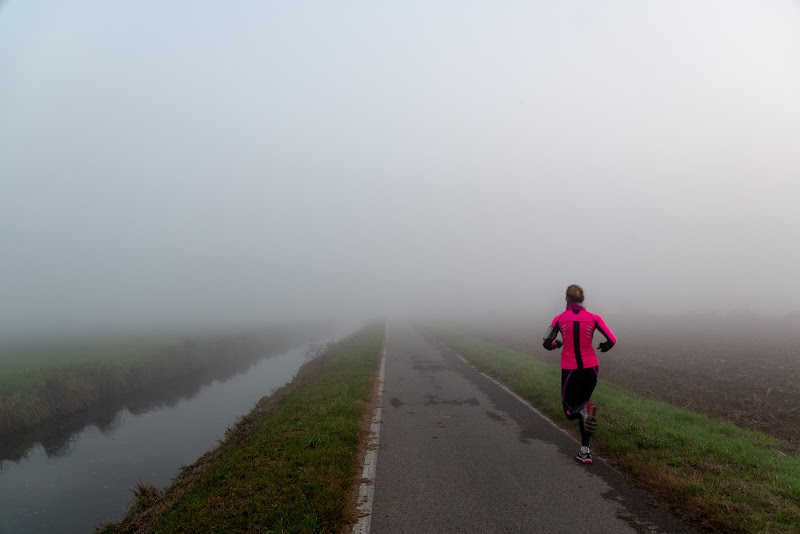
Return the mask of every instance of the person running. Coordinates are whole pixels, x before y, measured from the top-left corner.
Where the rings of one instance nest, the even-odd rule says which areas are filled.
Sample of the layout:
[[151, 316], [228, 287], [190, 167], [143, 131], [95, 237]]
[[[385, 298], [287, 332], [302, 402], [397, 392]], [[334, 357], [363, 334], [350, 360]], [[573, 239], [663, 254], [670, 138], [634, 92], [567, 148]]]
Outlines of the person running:
[[[583, 289], [577, 285], [570, 285], [566, 291], [566, 311], [556, 316], [553, 320], [543, 339], [543, 347], [549, 351], [562, 347], [561, 362], [562, 375], [561, 380], [562, 402], [565, 415], [570, 421], [578, 418], [582, 444], [576, 460], [585, 464], [591, 464], [590, 438], [597, 428], [597, 406], [589, 401], [597, 383], [599, 368], [598, 359], [592, 345], [593, 335], [596, 329], [605, 336], [606, 341], [599, 344], [598, 349], [604, 353], [611, 349], [617, 340], [601, 316], [587, 311], [583, 305], [584, 297]], [[560, 332], [563, 342], [556, 339]]]

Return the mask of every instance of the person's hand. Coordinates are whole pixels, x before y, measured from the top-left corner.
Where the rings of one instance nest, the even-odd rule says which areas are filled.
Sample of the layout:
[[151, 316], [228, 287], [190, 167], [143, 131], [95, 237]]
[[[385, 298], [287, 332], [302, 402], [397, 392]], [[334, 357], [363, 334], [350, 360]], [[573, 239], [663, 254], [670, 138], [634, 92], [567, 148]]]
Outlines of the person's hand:
[[546, 340], [543, 340], [543, 346], [546, 350], [551, 351], [560, 348], [563, 344], [561, 341], [557, 340], [549, 341], [548, 339], [544, 339]]
[[606, 341], [606, 342], [601, 343], [598, 345], [598, 349], [602, 352], [604, 353], [611, 349], [613, 345], [614, 344], [610, 341]]

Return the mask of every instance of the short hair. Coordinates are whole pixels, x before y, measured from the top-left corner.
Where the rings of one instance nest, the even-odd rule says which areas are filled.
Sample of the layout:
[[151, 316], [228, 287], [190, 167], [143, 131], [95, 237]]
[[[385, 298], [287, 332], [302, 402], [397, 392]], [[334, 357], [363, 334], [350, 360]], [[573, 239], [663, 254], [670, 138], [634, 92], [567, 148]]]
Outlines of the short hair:
[[584, 302], [584, 292], [580, 285], [573, 284], [568, 287], [566, 291], [566, 298], [569, 302], [580, 303]]

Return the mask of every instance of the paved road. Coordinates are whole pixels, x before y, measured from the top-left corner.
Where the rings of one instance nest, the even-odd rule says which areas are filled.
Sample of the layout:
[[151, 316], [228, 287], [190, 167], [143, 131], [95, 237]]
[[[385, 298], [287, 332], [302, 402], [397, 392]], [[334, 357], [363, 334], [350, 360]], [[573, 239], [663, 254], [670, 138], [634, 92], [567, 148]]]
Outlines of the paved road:
[[642, 492], [630, 488], [618, 474], [600, 461], [586, 467], [573, 460], [579, 444], [515, 397], [465, 363], [457, 355], [420, 330], [401, 325], [389, 325], [381, 425], [370, 530], [372, 534], [505, 533], [635, 533], [665, 533], [694, 532], [651, 503]]

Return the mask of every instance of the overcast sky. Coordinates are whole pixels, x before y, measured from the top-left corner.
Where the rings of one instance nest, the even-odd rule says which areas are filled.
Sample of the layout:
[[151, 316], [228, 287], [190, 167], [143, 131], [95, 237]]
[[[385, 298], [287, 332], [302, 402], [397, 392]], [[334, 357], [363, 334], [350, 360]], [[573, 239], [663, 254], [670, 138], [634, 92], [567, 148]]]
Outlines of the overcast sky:
[[800, 3], [796, 0], [495, 2], [475, 1], [405, 2], [8, 0], [0, 5], [0, 329], [61, 326], [292, 318], [303, 315], [473, 309], [498, 314], [561, 309], [567, 284], [583, 284], [591, 310], [608, 313], [633, 308], [669, 311], [751, 311], [782, 314], [800, 308], [800, 215]]

